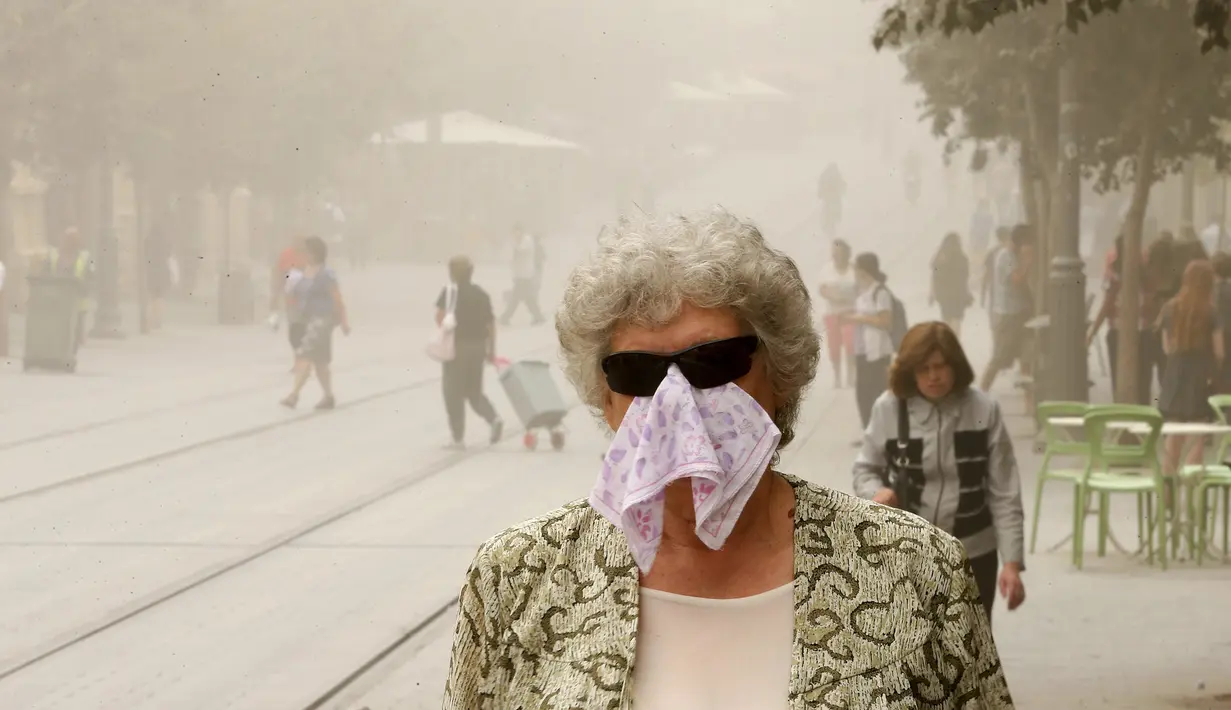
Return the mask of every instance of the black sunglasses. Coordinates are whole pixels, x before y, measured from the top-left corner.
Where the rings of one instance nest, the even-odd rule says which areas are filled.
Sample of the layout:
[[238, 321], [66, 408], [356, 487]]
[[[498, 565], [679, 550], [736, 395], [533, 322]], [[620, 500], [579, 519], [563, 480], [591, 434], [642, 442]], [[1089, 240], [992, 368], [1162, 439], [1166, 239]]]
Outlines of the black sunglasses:
[[672, 354], [662, 354], [638, 351], [616, 352], [604, 358], [601, 364], [610, 389], [615, 393], [636, 397], [653, 396], [667, 374], [670, 365], [675, 364], [693, 387], [699, 389], [709, 389], [730, 383], [746, 375], [751, 369], [753, 356], [759, 346], [759, 338], [753, 334], [703, 343]]

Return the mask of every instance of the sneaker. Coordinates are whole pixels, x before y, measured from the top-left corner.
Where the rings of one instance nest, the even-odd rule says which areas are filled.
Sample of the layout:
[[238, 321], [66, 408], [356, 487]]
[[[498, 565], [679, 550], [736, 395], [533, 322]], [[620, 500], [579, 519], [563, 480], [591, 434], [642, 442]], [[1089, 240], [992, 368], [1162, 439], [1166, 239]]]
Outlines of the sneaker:
[[336, 406], [336, 402], [333, 396], [328, 396], [321, 399], [315, 407], [316, 410], [320, 411], [327, 410], [333, 410]]
[[490, 443], [495, 444], [499, 442], [502, 437], [504, 424], [501, 418], [495, 418], [490, 424], [491, 429], [490, 436]]
[[447, 450], [456, 451], [464, 451], [466, 447], [464, 441], [453, 441], [447, 444], [443, 447]]

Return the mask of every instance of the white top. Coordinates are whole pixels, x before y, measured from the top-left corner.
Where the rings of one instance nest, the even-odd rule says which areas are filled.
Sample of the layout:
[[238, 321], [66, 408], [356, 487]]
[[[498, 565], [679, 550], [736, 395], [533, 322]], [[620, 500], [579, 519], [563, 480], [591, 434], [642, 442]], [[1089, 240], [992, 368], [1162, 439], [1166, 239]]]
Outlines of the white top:
[[793, 583], [752, 597], [720, 600], [691, 597], [642, 588], [640, 592], [640, 614], [633, 684], [634, 707], [638, 710], [768, 710], [787, 707], [794, 642]]
[[826, 313], [831, 314], [850, 312], [857, 297], [857, 287], [855, 279], [853, 266], [848, 263], [847, 270], [843, 273], [839, 273], [832, 259], [826, 259], [822, 267], [820, 285], [822, 290], [832, 289], [839, 299], [832, 301], [822, 297], [826, 304]]
[[[859, 324], [856, 340], [856, 353], [865, 357], [872, 362], [895, 355], [895, 350], [888, 330], [867, 325]], [[888, 289], [882, 284], [874, 283], [860, 293], [855, 303], [855, 312], [860, 315], [874, 315], [885, 312], [892, 312], [892, 298]]]

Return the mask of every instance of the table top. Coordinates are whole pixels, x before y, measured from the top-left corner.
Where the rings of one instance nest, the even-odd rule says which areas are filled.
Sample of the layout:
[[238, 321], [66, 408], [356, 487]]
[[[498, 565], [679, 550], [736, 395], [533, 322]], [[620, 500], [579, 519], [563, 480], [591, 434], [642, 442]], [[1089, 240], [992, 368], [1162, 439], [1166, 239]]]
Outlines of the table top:
[[[1162, 436], [1201, 435], [1208, 435], [1231, 434], [1231, 426], [1217, 423], [1187, 422], [1164, 422], [1161, 431]], [[1080, 417], [1055, 417], [1048, 420], [1055, 426], [1067, 428], [1079, 428], [1084, 426], [1084, 419]], [[1112, 422], [1109, 426], [1130, 431], [1145, 429], [1143, 424], [1131, 422]]]

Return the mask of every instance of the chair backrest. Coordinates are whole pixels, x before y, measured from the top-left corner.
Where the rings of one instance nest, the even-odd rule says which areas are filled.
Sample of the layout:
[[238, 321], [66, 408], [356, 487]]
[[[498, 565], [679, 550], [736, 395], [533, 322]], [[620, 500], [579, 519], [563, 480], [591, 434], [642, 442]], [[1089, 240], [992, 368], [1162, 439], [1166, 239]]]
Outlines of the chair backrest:
[[1157, 451], [1163, 420], [1161, 413], [1152, 407], [1141, 405], [1102, 405], [1091, 408], [1084, 418], [1084, 426], [1090, 451], [1089, 463], [1085, 473], [1085, 479], [1094, 471], [1106, 471], [1112, 468], [1120, 469], [1118, 473], [1136, 473], [1162, 477]]
[[1084, 438], [1084, 429], [1056, 426], [1051, 420], [1059, 418], [1084, 418], [1090, 408], [1088, 404], [1081, 402], [1055, 401], [1040, 402], [1036, 407], [1036, 422], [1044, 438], [1045, 454], [1058, 455], [1088, 455], [1089, 447]]
[[[1222, 394], [1209, 397], [1207, 401], [1213, 410], [1219, 423], [1223, 425], [1228, 425], [1226, 411], [1231, 408], [1231, 395]], [[1214, 461], [1218, 463], [1222, 463], [1227, 461], [1227, 452], [1229, 447], [1231, 447], [1231, 434], [1220, 436], [1216, 452]]]

